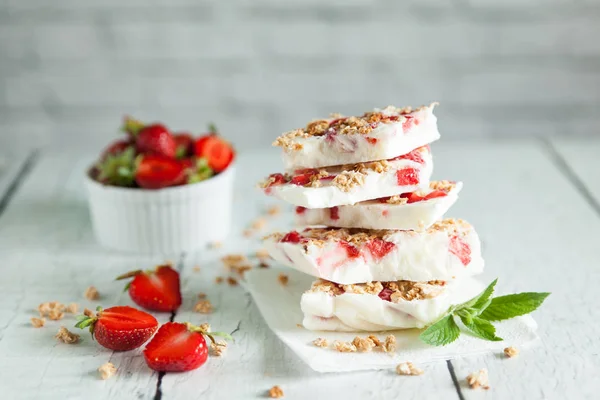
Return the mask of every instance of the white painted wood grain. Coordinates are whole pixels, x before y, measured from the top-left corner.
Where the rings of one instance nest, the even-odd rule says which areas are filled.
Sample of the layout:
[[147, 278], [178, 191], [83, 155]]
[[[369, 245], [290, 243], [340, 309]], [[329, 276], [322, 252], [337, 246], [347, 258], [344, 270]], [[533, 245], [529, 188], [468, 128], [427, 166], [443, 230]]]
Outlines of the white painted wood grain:
[[593, 140], [571, 139], [573, 140], [557, 139], [553, 140], [552, 143], [557, 152], [561, 155], [574, 172], [585, 185], [598, 202], [600, 202], [600, 139]]
[[[596, 303], [589, 282], [598, 282], [600, 220], [553, 164], [537, 142], [447, 143], [434, 144], [435, 177], [465, 181], [461, 198], [448, 215], [463, 217], [474, 224], [482, 236], [487, 264], [485, 278], [500, 277], [500, 291], [548, 290], [554, 293], [537, 314], [543, 345], [510, 361], [494, 356], [454, 362], [461, 382], [469, 371], [488, 366], [493, 387], [485, 396], [497, 398], [586, 398], [597, 389], [599, 323], [593, 320]], [[61, 345], [52, 340], [57, 322], [36, 331], [28, 322], [38, 302], [52, 300], [85, 302], [81, 294], [87, 285], [95, 284], [104, 295], [102, 304], [131, 302], [121, 291], [121, 284], [111, 281], [115, 275], [131, 268], [151, 266], [160, 259], [104, 251], [95, 244], [90, 227], [81, 178], [87, 161], [60, 156], [43, 156], [0, 219], [0, 256], [2, 273], [0, 304], [0, 388], [8, 398], [77, 398], [84, 389], [88, 398], [151, 398], [155, 392], [157, 376], [146, 367], [139, 351], [117, 354], [103, 350], [89, 339], [76, 346]], [[270, 204], [280, 204], [254, 190], [254, 185], [265, 173], [277, 171], [281, 165], [276, 151], [242, 155], [237, 179], [235, 211], [236, 219], [235, 235], [222, 249], [201, 251], [185, 256], [183, 272], [185, 303], [176, 318], [181, 321], [210, 322], [215, 328], [230, 332], [239, 327], [234, 342], [223, 359], [214, 359], [196, 372], [166, 375], [162, 382], [163, 398], [260, 398], [274, 384], [282, 385], [287, 398], [456, 398], [456, 394], [445, 363], [429, 366], [423, 377], [399, 377], [390, 372], [367, 372], [347, 374], [316, 374], [305, 366], [268, 330], [257, 310], [241, 288], [214, 284], [214, 276], [226, 273], [219, 261], [220, 255], [232, 252], [252, 253], [261, 246], [256, 238], [244, 238], [239, 233]], [[199, 291], [206, 292], [215, 306], [215, 313], [205, 317], [190, 311]], [[109, 359], [121, 368], [118, 377], [102, 383], [94, 370]], [[290, 214], [268, 221], [269, 229], [282, 228], [290, 222]], [[481, 394], [462, 388], [467, 398]], [[195, 264], [201, 266], [201, 272], [192, 271]]]
[[27, 161], [31, 153], [23, 151], [15, 154], [10, 154], [4, 151], [0, 151], [0, 200], [3, 197]]

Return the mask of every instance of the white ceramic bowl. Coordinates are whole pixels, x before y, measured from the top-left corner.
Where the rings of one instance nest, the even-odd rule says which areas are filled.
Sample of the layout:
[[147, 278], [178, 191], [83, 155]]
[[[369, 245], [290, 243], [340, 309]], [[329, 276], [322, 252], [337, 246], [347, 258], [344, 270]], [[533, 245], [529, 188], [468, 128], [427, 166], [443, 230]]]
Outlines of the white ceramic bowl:
[[103, 246], [114, 249], [138, 253], [171, 254], [193, 250], [212, 242], [225, 240], [229, 232], [232, 220], [233, 186], [235, 169], [233, 163], [223, 172], [205, 181], [193, 184], [154, 190], [110, 186], [99, 183], [86, 174], [86, 183], [92, 222], [96, 238]]

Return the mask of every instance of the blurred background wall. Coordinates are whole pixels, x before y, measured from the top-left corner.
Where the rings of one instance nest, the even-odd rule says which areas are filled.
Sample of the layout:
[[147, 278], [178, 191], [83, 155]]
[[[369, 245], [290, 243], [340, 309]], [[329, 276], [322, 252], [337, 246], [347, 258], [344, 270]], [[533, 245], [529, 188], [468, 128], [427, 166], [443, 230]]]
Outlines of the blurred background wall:
[[130, 114], [149, 121], [163, 121], [175, 129], [188, 128], [199, 134], [211, 120], [242, 149], [265, 146], [281, 131], [303, 126], [307, 120], [333, 112], [356, 113], [376, 106], [418, 104], [435, 100], [441, 101], [438, 113], [444, 138], [550, 135], [598, 135], [600, 96], [600, 0], [349, 0], [343, 1], [309, 0], [0, 0], [0, 150], [17, 149], [33, 144], [38, 146], [94, 148], [114, 139], [123, 114]]

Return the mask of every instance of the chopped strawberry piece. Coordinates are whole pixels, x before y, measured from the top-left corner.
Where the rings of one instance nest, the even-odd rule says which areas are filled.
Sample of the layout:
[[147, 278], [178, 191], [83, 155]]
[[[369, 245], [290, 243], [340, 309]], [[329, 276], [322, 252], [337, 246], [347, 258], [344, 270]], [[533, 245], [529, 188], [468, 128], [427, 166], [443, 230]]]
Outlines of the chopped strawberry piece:
[[414, 168], [405, 168], [396, 172], [397, 182], [398, 186], [408, 186], [417, 185], [419, 182], [419, 176], [418, 171]]
[[194, 153], [198, 157], [203, 157], [207, 160], [209, 167], [218, 173], [224, 170], [230, 165], [234, 158], [235, 154], [230, 144], [216, 135], [210, 135], [200, 138], [196, 141]]
[[378, 238], [377, 238], [368, 242], [366, 246], [369, 251], [372, 255], [374, 259], [378, 260], [384, 257], [396, 247], [395, 243], [388, 242]]
[[378, 295], [382, 300], [387, 301], [391, 301], [391, 295], [393, 292], [392, 290], [388, 288], [384, 288]]
[[310, 183], [310, 178], [314, 175], [310, 174], [303, 174], [299, 175], [293, 176], [290, 182], [292, 184], [303, 186], [309, 183]]
[[407, 203], [413, 203], [421, 201], [425, 199], [425, 197], [421, 196], [415, 192], [410, 192], [412, 193], [407, 193], [405, 197], [407, 198]]
[[455, 235], [450, 238], [449, 248], [449, 252], [459, 258], [462, 264], [465, 266], [469, 264], [471, 260], [471, 251], [470, 247], [463, 239], [456, 235]]
[[299, 214], [303, 214], [306, 210], [306, 208], [301, 206], [297, 206], [295, 210], [296, 214], [301, 215]]
[[166, 127], [160, 124], [153, 124], [143, 127], [136, 137], [136, 149], [139, 153], [146, 154], [151, 154], [163, 156], [167, 158], [175, 158], [177, 147], [176, 141]]
[[376, 200], [380, 203], [387, 203], [387, 202], [391, 197], [392, 196], [389, 196], [385, 197], [379, 198]]
[[410, 115], [405, 115], [404, 117], [406, 118], [402, 125], [403, 132], [405, 133], [409, 130], [415, 125], [419, 125], [419, 121], [417, 119]]
[[377, 142], [378, 141], [377, 138], [367, 137], [364, 138], [368, 141], [367, 142], [373, 145], [375, 145]]
[[447, 192], [440, 190], [436, 190], [426, 195], [424, 199], [427, 200], [435, 198], [438, 198], [447, 196]]
[[329, 209], [330, 213], [330, 219], [333, 220], [338, 220], [339, 218], [339, 209], [336, 205], [335, 207], [332, 207]]
[[286, 179], [284, 175], [280, 173], [274, 173], [269, 175], [269, 180], [273, 179], [274, 180], [270, 183], [269, 183], [268, 187], [273, 186], [280, 185], [286, 183]]
[[288, 233], [279, 241], [282, 243], [295, 243], [293, 244], [299, 243], [302, 238], [302, 236], [296, 231], [292, 231]]
[[141, 187], [147, 189], [159, 189], [184, 183], [185, 179], [185, 166], [177, 160], [156, 155], [144, 155], [137, 168], [135, 174], [135, 182]]
[[139, 347], [149, 339], [156, 331], [158, 327], [158, 321], [151, 315], [147, 313], [128, 306], [116, 306], [104, 310], [98, 306], [96, 315], [86, 313], [85, 315], [78, 318], [78, 322], [75, 326], [82, 329], [89, 328], [93, 338], [101, 345], [106, 348], [116, 351], [127, 351]]
[[351, 259], [356, 258], [360, 256], [360, 250], [348, 242], [346, 241], [341, 241], [340, 240], [339, 245], [344, 248], [347, 254], [347, 257]]
[[386, 119], [389, 121], [394, 122], [398, 121], [399, 117], [400, 116], [394, 115], [390, 116], [389, 115]]

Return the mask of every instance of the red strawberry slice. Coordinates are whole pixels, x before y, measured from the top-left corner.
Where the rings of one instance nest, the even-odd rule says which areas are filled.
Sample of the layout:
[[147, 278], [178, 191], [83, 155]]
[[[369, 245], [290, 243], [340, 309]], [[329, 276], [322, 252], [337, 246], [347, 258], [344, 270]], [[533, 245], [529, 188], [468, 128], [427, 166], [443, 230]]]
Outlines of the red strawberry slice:
[[295, 210], [296, 214], [299, 215], [304, 214], [306, 210], [306, 208], [301, 206], [297, 206]]
[[410, 192], [412, 193], [407, 193], [406, 196], [400, 196], [402, 197], [406, 197], [407, 199], [407, 203], [413, 203], [421, 201], [425, 199], [425, 197], [424, 196], [420, 196], [417, 192]]
[[335, 207], [332, 207], [329, 209], [330, 213], [330, 219], [333, 220], [337, 220], [340, 218], [339, 215], [339, 209], [336, 205]]
[[160, 327], [157, 333], [146, 346], [143, 352], [146, 363], [152, 370], [163, 372], [179, 372], [197, 369], [205, 363], [208, 357], [208, 348], [204, 335], [208, 336], [211, 341], [215, 342], [213, 336], [221, 336], [231, 339], [230, 335], [220, 332], [208, 332], [199, 327], [187, 323], [169, 322]]
[[470, 247], [463, 239], [456, 235], [450, 237], [449, 248], [449, 252], [459, 258], [462, 264], [466, 266], [470, 263], [471, 259], [471, 251]]
[[127, 140], [117, 140], [112, 143], [103, 150], [100, 160], [103, 161], [110, 155], [114, 155], [119, 154], [129, 148], [133, 144]]
[[234, 158], [235, 154], [230, 144], [214, 134], [213, 134], [199, 138], [196, 142], [194, 152], [197, 157], [204, 157], [207, 161], [209, 166], [217, 173], [223, 171], [230, 165]]
[[372, 255], [374, 259], [379, 260], [386, 256], [390, 252], [397, 246], [394, 243], [388, 242], [378, 238], [377, 238], [368, 242], [366, 245], [367, 248]]
[[287, 242], [292, 243], [298, 243], [301, 241], [302, 237], [297, 231], [292, 231], [288, 233], [280, 240], [280, 242], [285, 243]]
[[127, 286], [131, 299], [137, 304], [142, 307], [150, 310], [167, 312], [176, 310], [181, 304], [182, 300], [181, 298], [179, 273], [168, 265], [162, 265], [151, 271], [136, 270], [117, 277], [117, 280], [125, 279], [133, 277], [133, 279]]
[[313, 175], [309, 173], [305, 174], [297, 175], [293, 177], [292, 178], [290, 182], [292, 184], [303, 186], [311, 182], [310, 181], [310, 180]]
[[429, 200], [434, 198], [438, 198], [447, 196], [447, 192], [440, 190], [436, 190], [428, 194], [424, 197], [425, 200]]
[[89, 327], [92, 337], [101, 345], [106, 348], [117, 351], [128, 351], [139, 347], [147, 341], [156, 331], [158, 327], [158, 321], [151, 315], [147, 313], [128, 306], [116, 306], [104, 310], [100, 307], [98, 307], [96, 316], [91, 312], [86, 312], [85, 315], [78, 317], [79, 321], [75, 326], [82, 329]]
[[382, 300], [387, 301], [391, 301], [391, 295], [393, 292], [394, 291], [388, 288], [384, 288], [378, 295]]
[[173, 135], [176, 145], [176, 158], [181, 159], [192, 156], [194, 153], [194, 140], [189, 133], [178, 133]]
[[418, 171], [414, 168], [405, 168], [396, 172], [397, 182], [398, 186], [411, 186], [419, 184], [419, 176]]
[[339, 244], [341, 247], [345, 249], [348, 258], [352, 259], [356, 258], [360, 256], [360, 252], [358, 248], [346, 241], [340, 241]]
[[159, 189], [184, 183], [185, 179], [185, 170], [186, 166], [174, 159], [166, 158], [162, 156], [152, 155], [144, 155], [137, 168], [135, 175], [135, 180], [140, 187], [147, 189]]
[[169, 158], [176, 158], [177, 143], [171, 134], [165, 126], [160, 124], [147, 125], [138, 132], [136, 139], [136, 148], [139, 153], [159, 155]]

